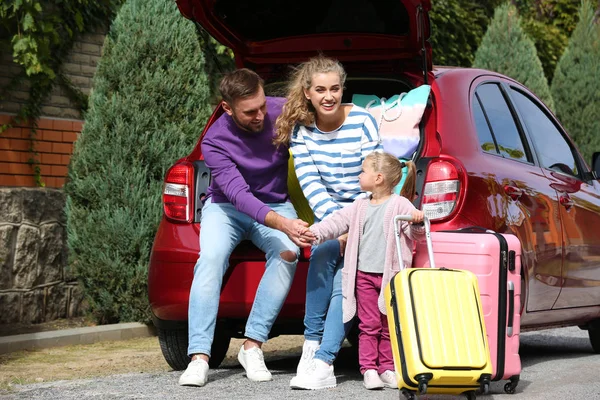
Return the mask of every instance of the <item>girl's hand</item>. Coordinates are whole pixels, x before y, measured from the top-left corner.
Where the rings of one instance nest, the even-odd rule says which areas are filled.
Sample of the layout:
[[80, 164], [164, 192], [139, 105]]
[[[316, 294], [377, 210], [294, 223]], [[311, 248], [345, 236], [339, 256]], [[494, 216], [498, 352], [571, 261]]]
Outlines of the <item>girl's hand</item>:
[[412, 218], [412, 221], [409, 223], [419, 223], [423, 222], [424, 218], [424, 212], [420, 210], [415, 210], [417, 209], [413, 210], [411, 214]]
[[343, 257], [344, 255], [345, 250], [347, 242], [348, 234], [349, 233], [346, 233], [338, 238], [338, 240], [340, 244], [340, 256]]

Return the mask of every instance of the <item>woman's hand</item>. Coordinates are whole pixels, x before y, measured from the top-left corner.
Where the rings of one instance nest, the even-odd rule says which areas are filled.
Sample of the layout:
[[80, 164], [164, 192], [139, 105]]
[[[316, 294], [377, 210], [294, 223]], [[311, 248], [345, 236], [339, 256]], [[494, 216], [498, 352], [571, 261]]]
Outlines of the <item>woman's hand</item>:
[[348, 233], [345, 234], [337, 238], [340, 244], [340, 256], [343, 257], [345, 252], [346, 245], [347, 243]]

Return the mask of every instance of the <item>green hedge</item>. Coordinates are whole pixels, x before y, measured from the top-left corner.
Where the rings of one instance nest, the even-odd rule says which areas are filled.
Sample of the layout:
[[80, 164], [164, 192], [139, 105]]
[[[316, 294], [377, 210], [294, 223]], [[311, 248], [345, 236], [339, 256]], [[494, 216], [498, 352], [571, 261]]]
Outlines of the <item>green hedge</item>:
[[82, 283], [92, 316], [100, 323], [149, 320], [147, 293], [147, 272], [150, 250], [162, 212], [161, 197], [164, 174], [173, 162], [191, 151], [211, 111], [208, 79], [205, 70], [205, 61], [193, 23], [182, 17], [172, 0], [128, 0], [121, 8], [109, 31], [94, 80], [83, 130], [75, 145], [65, 188], [67, 199], [66, 209], [70, 268]]
[[588, 163], [592, 162], [591, 157], [594, 151], [600, 151], [600, 26], [594, 17], [594, 7], [590, 1], [582, 1], [579, 13], [579, 21], [557, 66], [551, 86], [552, 94], [556, 103], [556, 112], [558, 117], [571, 136], [578, 145]]

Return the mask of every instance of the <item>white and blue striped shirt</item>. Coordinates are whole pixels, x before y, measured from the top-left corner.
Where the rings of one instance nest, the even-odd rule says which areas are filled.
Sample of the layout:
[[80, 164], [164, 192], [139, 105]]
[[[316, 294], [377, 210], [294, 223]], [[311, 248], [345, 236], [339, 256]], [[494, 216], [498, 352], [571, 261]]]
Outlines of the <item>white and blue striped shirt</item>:
[[309, 126], [296, 125], [292, 135], [291, 150], [293, 155], [296, 173], [303, 192], [315, 215], [315, 223], [335, 211], [350, 204], [356, 199], [364, 196], [365, 192], [361, 191], [358, 178], [362, 167], [362, 163], [367, 155], [376, 150], [382, 150], [376, 121], [372, 115], [365, 109], [354, 104], [343, 124], [336, 130], [329, 132], [322, 132], [313, 123]]

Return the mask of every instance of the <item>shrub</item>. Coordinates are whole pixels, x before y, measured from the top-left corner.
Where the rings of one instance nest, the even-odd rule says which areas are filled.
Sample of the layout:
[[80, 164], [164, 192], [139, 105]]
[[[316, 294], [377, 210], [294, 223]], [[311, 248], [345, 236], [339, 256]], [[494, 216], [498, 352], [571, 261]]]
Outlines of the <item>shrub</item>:
[[583, 0], [579, 12], [579, 21], [557, 66], [551, 86], [551, 91], [556, 103], [556, 113], [565, 128], [581, 150], [585, 159], [589, 162], [594, 151], [600, 151], [600, 89], [600, 27], [594, 16], [594, 9], [592, 3], [588, 0]]
[[554, 110], [554, 104], [542, 66], [537, 54], [535, 46], [532, 40], [528, 38], [521, 26], [521, 19], [518, 15], [516, 8], [509, 3], [505, 3], [497, 8], [490, 24], [475, 55], [473, 67], [496, 71], [512, 78], [525, 85], [537, 95], [550, 109]]
[[204, 69], [205, 63], [193, 23], [182, 17], [172, 0], [128, 0], [121, 8], [110, 29], [96, 73], [81, 136], [76, 142], [65, 187], [67, 198], [66, 210], [70, 268], [82, 283], [92, 316], [100, 323], [149, 320], [147, 294], [147, 268], [152, 243], [162, 212], [161, 197], [163, 177], [168, 167], [177, 159], [189, 153], [210, 113], [208, 80]]

